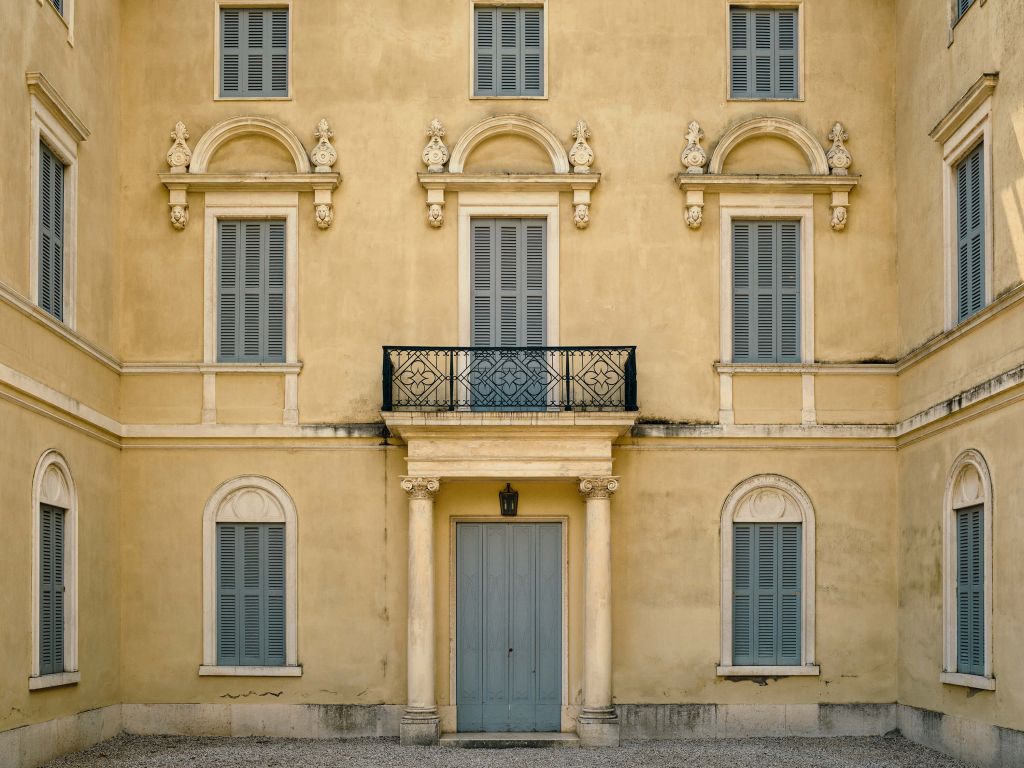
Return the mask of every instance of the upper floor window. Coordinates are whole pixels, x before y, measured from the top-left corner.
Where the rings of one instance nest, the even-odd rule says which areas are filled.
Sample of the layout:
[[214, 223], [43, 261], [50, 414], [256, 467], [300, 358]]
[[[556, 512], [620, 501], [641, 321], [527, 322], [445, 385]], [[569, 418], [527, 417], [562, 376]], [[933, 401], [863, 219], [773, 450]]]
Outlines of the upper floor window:
[[544, 50], [544, 11], [543, 7], [476, 6], [474, 10], [474, 96], [541, 97], [545, 95]]
[[285, 263], [286, 223], [281, 220], [217, 220], [218, 325], [217, 342], [218, 362], [285, 362]]
[[957, 321], [963, 321], [983, 308], [985, 304], [985, 241], [984, 146], [983, 142], [970, 151], [955, 167], [956, 205], [956, 223]]
[[798, 99], [798, 13], [796, 9], [732, 7], [730, 9], [730, 50], [731, 56], [730, 97], [742, 99]]
[[734, 220], [732, 224], [732, 266], [733, 270], [732, 315], [733, 362], [779, 363], [777, 362], [801, 362], [800, 221]]
[[289, 96], [289, 8], [248, 8], [227, 6], [220, 9], [220, 73], [219, 96], [224, 97], [255, 98], [284, 97]]
[[64, 320], [64, 260], [65, 204], [64, 199], [65, 177], [65, 165], [42, 140], [39, 145], [39, 159], [38, 204], [39, 213], [38, 230], [38, 284], [37, 298], [39, 307], [58, 320]]
[[954, 23], [956, 23], [967, 11], [973, 4], [975, 0], [953, 0]]
[[55, 9], [59, 13], [63, 16], [64, 14], [64, 0], [48, 0]]

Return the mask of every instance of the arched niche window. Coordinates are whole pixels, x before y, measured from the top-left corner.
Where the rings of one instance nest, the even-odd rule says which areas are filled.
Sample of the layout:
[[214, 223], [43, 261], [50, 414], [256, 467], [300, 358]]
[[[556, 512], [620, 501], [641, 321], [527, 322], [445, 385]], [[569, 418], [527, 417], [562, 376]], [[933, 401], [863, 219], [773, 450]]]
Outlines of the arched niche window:
[[993, 498], [991, 476], [986, 461], [980, 452], [972, 449], [963, 452], [955, 461], [947, 479], [944, 501], [943, 524], [944, 557], [943, 568], [944, 662], [940, 680], [945, 683], [989, 690], [995, 689], [992, 661], [992, 562]]
[[199, 670], [200, 675], [301, 676], [297, 658], [297, 523], [295, 505], [286, 491], [274, 481], [260, 476], [243, 476], [226, 482], [217, 489], [206, 504], [203, 520], [203, 624], [204, 630], [203, 663]]
[[815, 624], [815, 525], [813, 509], [807, 494], [793, 481], [778, 475], [761, 475], [747, 479], [734, 488], [724, 503], [721, 523], [722, 609], [721, 663], [717, 670], [720, 676], [745, 675], [818, 675], [819, 669], [814, 662]]
[[80, 679], [77, 656], [78, 602], [77, 568], [78, 514], [77, 494], [69, 467], [63, 456], [54, 449], [44, 453], [37, 464], [33, 480], [31, 513], [33, 537], [32, 572], [32, 668], [28, 687], [33, 690], [77, 683]]

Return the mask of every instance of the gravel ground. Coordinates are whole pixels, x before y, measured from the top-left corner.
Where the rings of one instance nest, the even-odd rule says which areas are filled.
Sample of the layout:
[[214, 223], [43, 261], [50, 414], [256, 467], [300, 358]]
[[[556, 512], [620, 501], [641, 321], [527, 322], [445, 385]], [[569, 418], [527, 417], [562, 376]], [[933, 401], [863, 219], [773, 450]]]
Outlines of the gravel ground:
[[489, 750], [436, 747], [402, 749], [394, 739], [310, 740], [255, 738], [145, 737], [122, 735], [87, 750], [49, 762], [45, 768], [78, 768], [85, 766], [107, 768], [233, 768], [241, 766], [316, 768], [567, 768], [789, 768], [969, 768], [965, 764], [919, 746], [899, 736], [862, 738], [705, 740], [625, 742], [620, 748], [596, 751], [584, 749], [523, 749]]

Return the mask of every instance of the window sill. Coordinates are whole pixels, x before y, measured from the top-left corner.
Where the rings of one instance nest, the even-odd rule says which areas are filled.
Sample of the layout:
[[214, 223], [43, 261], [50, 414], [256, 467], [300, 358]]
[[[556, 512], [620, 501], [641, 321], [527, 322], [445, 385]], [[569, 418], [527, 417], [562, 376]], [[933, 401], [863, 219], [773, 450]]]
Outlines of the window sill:
[[301, 665], [291, 666], [231, 666], [201, 665], [198, 670], [199, 676], [228, 676], [251, 677], [301, 677], [303, 669]]
[[728, 96], [726, 99], [727, 102], [803, 102], [807, 100], [803, 97], [783, 98], [759, 97], [740, 97]]
[[939, 679], [942, 684], [960, 686], [974, 689], [995, 691], [996, 682], [994, 678], [984, 676], [950, 672], [941, 672]]
[[293, 96], [214, 96], [214, 102], [221, 101], [233, 102], [236, 101], [293, 101]]
[[471, 95], [469, 100], [479, 100], [483, 101], [494, 100], [501, 100], [505, 101], [516, 100], [548, 100], [549, 96], [545, 95], [536, 96], [518, 95], [484, 96], [486, 95]]
[[80, 671], [67, 672], [50, 674], [29, 677], [29, 682], [28, 686], [30, 691], [78, 684], [80, 681]]
[[773, 677], [796, 676], [820, 676], [820, 667], [816, 665], [808, 665], [806, 666], [718, 666], [715, 673], [720, 677]]

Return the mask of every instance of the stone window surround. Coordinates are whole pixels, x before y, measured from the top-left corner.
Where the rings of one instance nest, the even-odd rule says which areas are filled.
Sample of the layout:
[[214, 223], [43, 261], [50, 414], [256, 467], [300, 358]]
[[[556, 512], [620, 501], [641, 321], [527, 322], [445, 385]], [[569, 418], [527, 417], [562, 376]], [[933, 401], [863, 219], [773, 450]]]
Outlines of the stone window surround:
[[[805, 367], [814, 362], [814, 227], [813, 194], [787, 194], [727, 193], [723, 191], [720, 195], [720, 237], [721, 259], [720, 286], [720, 405], [719, 420], [721, 424], [734, 424], [733, 395], [733, 373], [752, 372], [784, 373], [791, 369], [802, 376], [802, 424], [816, 424], [814, 373]], [[733, 219], [799, 220], [801, 224], [800, 262], [801, 276], [801, 363], [732, 364], [732, 225]]]
[[[298, 193], [265, 191], [209, 191], [205, 195], [204, 248], [204, 354], [202, 424], [216, 424], [216, 373], [266, 374], [284, 373], [284, 405], [282, 423], [286, 425], [298, 425], [297, 382], [300, 366], [297, 358], [298, 338]], [[286, 251], [285, 268], [286, 296], [285, 327], [285, 363], [258, 363], [226, 364], [217, 362], [217, 223], [219, 219], [284, 219], [286, 224]]]
[[[293, 97], [293, 83], [292, 72], [294, 63], [293, 58], [295, 47], [293, 43], [294, 12], [292, 6], [292, 0], [218, 0], [213, 6], [214, 19], [213, 26], [213, 101], [291, 101]], [[288, 8], [288, 75], [287, 96], [220, 96], [220, 18], [221, 8]]]
[[[549, 96], [549, 27], [548, 0], [468, 0], [469, 59], [468, 68], [469, 79], [468, 84], [468, 91], [470, 100], [492, 101], [497, 100], [547, 100]], [[499, 7], [501, 6], [542, 8], [543, 12], [543, 69], [544, 73], [543, 90], [543, 96], [525, 96], [521, 95], [507, 96], [498, 95], [494, 96], [474, 95], [475, 33], [475, 7]]]
[[956, 311], [958, 278], [957, 265], [956, 167], [963, 158], [979, 144], [983, 143], [984, 207], [985, 214], [984, 229], [984, 302], [986, 306], [992, 301], [994, 260], [993, 237], [993, 200], [992, 107], [991, 96], [999, 79], [997, 74], [984, 74], [971, 87], [958, 102], [931, 131], [929, 135], [942, 145], [942, 158], [944, 267], [944, 329], [949, 330], [958, 324]]
[[[724, 70], [724, 97], [727, 102], [761, 102], [765, 101], [802, 102], [806, 100], [805, 93], [805, 5], [803, 0], [727, 0], [725, 5], [724, 49], [727, 59]], [[731, 74], [731, 23], [730, 12], [733, 7], [750, 8], [764, 8], [797, 9], [797, 64], [798, 96], [794, 98], [779, 99], [763, 98], [741, 98], [732, 96], [730, 84]]]
[[29, 299], [38, 306], [39, 299], [39, 213], [40, 209], [39, 188], [39, 143], [44, 143], [65, 166], [64, 201], [64, 273], [62, 323], [73, 330], [76, 325], [77, 243], [77, 216], [78, 144], [88, 137], [89, 131], [43, 74], [36, 72], [27, 72], [26, 79], [30, 100], [30, 135], [28, 164], [31, 188], [31, 215], [29, 245]]
[[[31, 691], [73, 684], [80, 682], [78, 663], [78, 499], [73, 478], [66, 460], [55, 448], [44, 452], [37, 463], [33, 478], [32, 495], [32, 582], [31, 625], [32, 663], [28, 686]], [[41, 504], [48, 504], [65, 510], [64, 579], [64, 673], [40, 675], [39, 643], [40, 565], [40, 508]]]
[[[941, 683], [985, 690], [996, 690], [992, 659], [993, 641], [992, 635], [993, 623], [993, 488], [990, 470], [982, 454], [977, 449], [968, 449], [961, 453], [954, 462], [946, 480], [943, 507], [943, 670], [938, 677]], [[985, 672], [982, 676], [957, 672], [957, 627], [956, 582], [957, 568], [956, 513], [958, 509], [983, 504], [984, 594]]]
[[[197, 671], [200, 676], [296, 677], [303, 675], [297, 656], [297, 515], [293, 500], [282, 486], [267, 477], [251, 475], [237, 477], [220, 485], [207, 502], [203, 514], [203, 662]], [[253, 522], [264, 523], [277, 522], [285, 524], [286, 556], [286, 661], [285, 666], [222, 666], [217, 664], [216, 645], [216, 615], [217, 597], [216, 574], [216, 524], [221, 521], [236, 523]]]
[[65, 27], [67, 31], [67, 44], [74, 47], [74, 36], [75, 0], [63, 0], [64, 10], [62, 13], [56, 9], [51, 0], [36, 0], [40, 6], [48, 6], [50, 10], [61, 22]]
[[471, 219], [476, 218], [545, 218], [547, 222], [546, 231], [547, 245], [546, 262], [546, 345], [559, 346], [559, 192], [459, 192], [458, 197], [458, 336], [460, 346], [471, 346]]
[[[815, 522], [813, 506], [808, 496], [797, 483], [781, 475], [765, 474], [751, 477], [738, 484], [729, 494], [723, 506], [720, 530], [721, 550], [721, 660], [716, 672], [719, 677], [746, 676], [817, 676], [821, 672], [815, 661]], [[733, 666], [732, 659], [733, 525], [744, 510], [743, 502], [754, 493], [766, 489], [776, 489], [791, 501], [782, 517], [767, 522], [799, 521], [802, 528], [802, 561], [801, 666]]]

